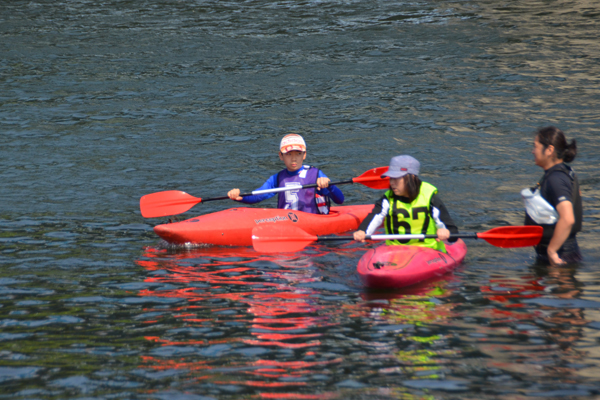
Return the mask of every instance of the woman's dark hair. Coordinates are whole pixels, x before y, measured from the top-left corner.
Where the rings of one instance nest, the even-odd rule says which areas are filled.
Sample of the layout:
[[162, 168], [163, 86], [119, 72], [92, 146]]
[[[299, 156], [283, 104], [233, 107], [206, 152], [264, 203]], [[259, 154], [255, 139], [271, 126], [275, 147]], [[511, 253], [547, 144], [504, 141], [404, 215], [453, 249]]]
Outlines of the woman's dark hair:
[[537, 130], [536, 137], [541, 145], [542, 144], [545, 150], [550, 145], [554, 146], [556, 157], [561, 160], [568, 163], [574, 160], [577, 153], [576, 141], [574, 138], [569, 145], [564, 134], [560, 129], [553, 126], [548, 126]]
[[420, 190], [421, 182], [420, 178], [416, 175], [408, 174], [403, 177], [405, 183], [406, 189], [409, 195], [408, 196], [410, 202], [414, 201], [419, 194]]

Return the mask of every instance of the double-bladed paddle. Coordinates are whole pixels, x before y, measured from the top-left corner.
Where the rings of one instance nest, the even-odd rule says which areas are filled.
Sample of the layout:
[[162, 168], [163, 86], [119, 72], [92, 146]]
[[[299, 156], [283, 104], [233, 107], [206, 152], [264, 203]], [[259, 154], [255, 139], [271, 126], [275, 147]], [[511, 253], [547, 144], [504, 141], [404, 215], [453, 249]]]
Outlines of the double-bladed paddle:
[[[204, 199], [190, 195], [182, 191], [171, 190], [154, 193], [143, 196], [140, 200], [140, 208], [142, 216], [146, 218], [160, 217], [180, 214], [187, 211], [197, 204], [203, 202], [229, 199], [228, 196], [209, 198]], [[385, 189], [389, 188], [389, 178], [380, 176], [387, 171], [389, 167], [378, 167], [365, 172], [360, 176], [343, 181], [335, 182], [330, 182], [330, 185], [337, 185], [359, 183], [373, 189]], [[256, 190], [250, 193], [240, 194], [241, 197], [271, 193], [275, 193], [292, 190], [305, 189], [317, 187], [317, 183], [313, 184], [292, 186], [262, 190]]]
[[[313, 242], [354, 240], [353, 236], [318, 236], [312, 235], [297, 227], [286, 225], [262, 225], [254, 228], [252, 232], [253, 247], [256, 251], [264, 253], [291, 252], [300, 251]], [[542, 238], [543, 228], [539, 226], [505, 226], [496, 228], [480, 233], [467, 233], [451, 234], [449, 238], [482, 239], [497, 247], [506, 248], [528, 247], [537, 245]], [[389, 235], [367, 235], [366, 240], [399, 240], [414, 239], [437, 238], [437, 235], [413, 234], [405, 234]]]

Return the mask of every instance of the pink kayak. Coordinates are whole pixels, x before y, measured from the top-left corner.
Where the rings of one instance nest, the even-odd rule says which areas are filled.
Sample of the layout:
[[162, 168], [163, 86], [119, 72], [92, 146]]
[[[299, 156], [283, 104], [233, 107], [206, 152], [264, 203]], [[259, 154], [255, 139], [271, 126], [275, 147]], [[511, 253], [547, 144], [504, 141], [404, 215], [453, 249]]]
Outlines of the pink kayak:
[[455, 243], [446, 243], [447, 254], [426, 247], [398, 245], [384, 245], [370, 250], [361, 257], [357, 267], [357, 271], [364, 285], [370, 288], [399, 288], [412, 285], [425, 280], [443, 275], [457, 267], [465, 258], [467, 251], [466, 245], [462, 239], [458, 239]]

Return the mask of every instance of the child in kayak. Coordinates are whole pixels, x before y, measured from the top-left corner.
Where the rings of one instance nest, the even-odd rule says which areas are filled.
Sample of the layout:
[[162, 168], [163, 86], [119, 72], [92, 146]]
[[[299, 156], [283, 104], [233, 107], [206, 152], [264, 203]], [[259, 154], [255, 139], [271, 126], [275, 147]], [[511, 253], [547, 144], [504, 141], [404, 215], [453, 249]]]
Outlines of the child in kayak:
[[354, 239], [361, 242], [365, 241], [365, 236], [373, 234], [378, 227], [384, 224], [386, 234], [438, 234], [438, 239], [424, 239], [386, 240], [387, 245], [415, 245], [429, 247], [439, 251], [446, 252], [443, 240], [455, 241], [458, 239], [449, 239], [451, 233], [458, 233], [458, 230], [447, 210], [437, 193], [437, 189], [432, 185], [419, 179], [420, 163], [413, 157], [406, 155], [400, 155], [392, 158], [387, 172], [381, 175], [390, 177], [390, 189], [376, 202], [373, 210], [365, 219], [354, 234]]
[[[306, 145], [304, 139], [299, 134], [289, 134], [281, 138], [279, 156], [286, 168], [270, 177], [258, 190], [263, 190], [289, 186], [296, 186], [316, 183], [319, 188], [295, 189], [278, 193], [278, 208], [296, 210], [318, 214], [329, 214], [330, 198], [337, 204], [343, 204], [344, 196], [341, 190], [334, 185], [329, 187], [330, 180], [322, 171], [317, 168], [301, 164], [306, 159]], [[273, 197], [276, 193], [270, 193], [241, 197], [239, 188], [228, 191], [228, 198], [248, 204], [254, 204]]]

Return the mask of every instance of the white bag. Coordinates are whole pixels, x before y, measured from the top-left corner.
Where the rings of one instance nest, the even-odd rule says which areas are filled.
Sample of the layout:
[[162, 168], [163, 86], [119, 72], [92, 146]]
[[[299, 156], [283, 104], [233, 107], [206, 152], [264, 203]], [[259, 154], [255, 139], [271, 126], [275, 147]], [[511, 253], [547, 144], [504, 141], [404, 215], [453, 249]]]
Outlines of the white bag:
[[558, 219], [558, 214], [554, 208], [540, 195], [538, 187], [532, 193], [531, 189], [527, 188], [521, 191], [527, 213], [537, 224], [546, 224], [551, 225], [556, 223]]

